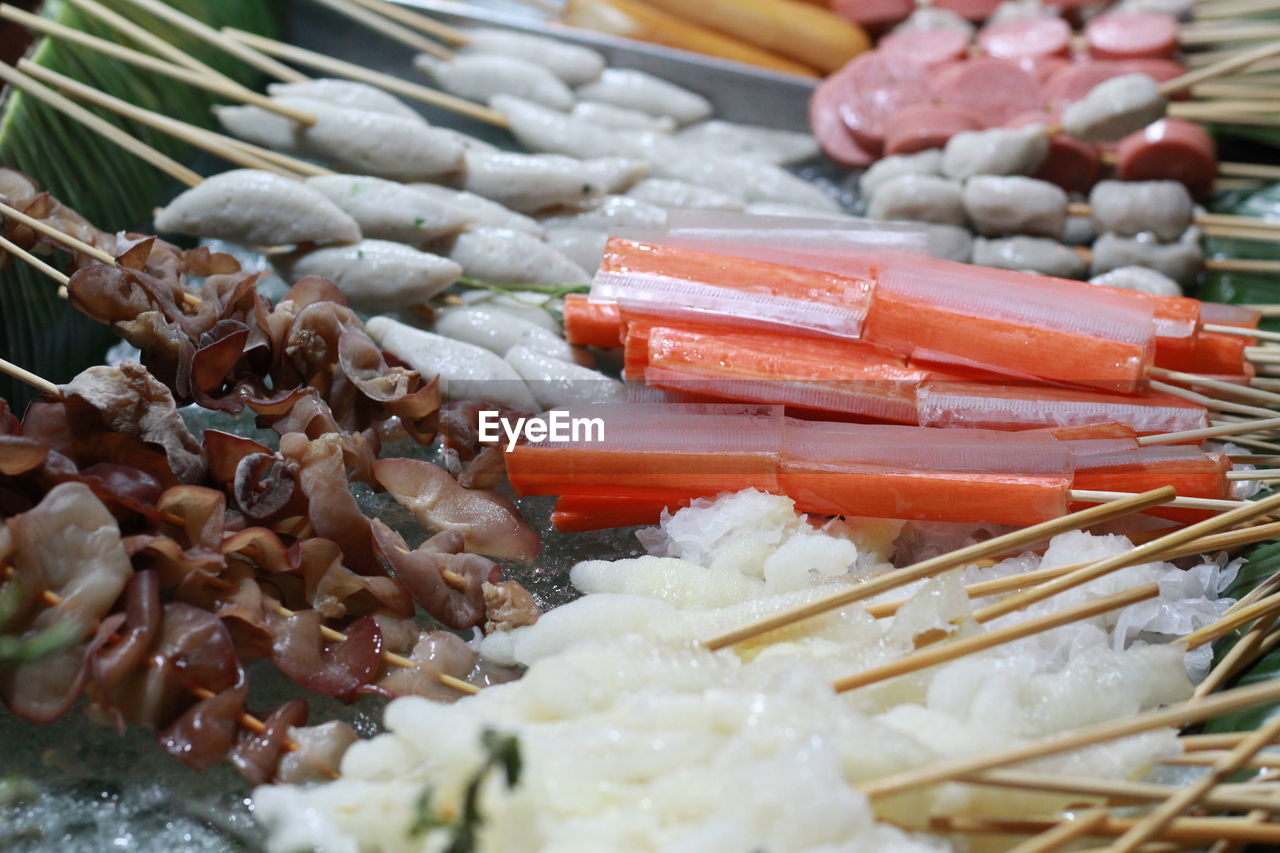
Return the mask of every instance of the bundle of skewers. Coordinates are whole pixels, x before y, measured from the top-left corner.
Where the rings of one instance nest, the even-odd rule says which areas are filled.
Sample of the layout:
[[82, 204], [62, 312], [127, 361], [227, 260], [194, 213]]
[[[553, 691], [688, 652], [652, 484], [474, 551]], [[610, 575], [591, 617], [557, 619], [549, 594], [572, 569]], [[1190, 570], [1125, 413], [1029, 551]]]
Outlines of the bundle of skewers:
[[[806, 684], [813, 696], [850, 694], [867, 715], [955, 667], [981, 667], [1066, 631], [1115, 633], [1126, 619], [1154, 653], [1120, 630], [1109, 666], [1152, 679], [1100, 719], [1067, 717], [1011, 733], [1025, 741], [964, 756], [920, 741], [848, 770], [851, 825], [811, 829], [809, 846], [861, 837], [879, 849], [925, 849], [896, 829], [1034, 835], [1039, 850], [1088, 834], [1121, 836], [1113, 850], [1138, 850], [1151, 839], [1275, 841], [1266, 789], [1225, 783], [1274, 737], [1274, 723], [1246, 736], [1196, 740], [1159, 730], [1278, 699], [1272, 683], [1207, 695], [1275, 644], [1273, 583], [1232, 605], [1211, 589], [1171, 592], [1176, 560], [1270, 539], [1278, 497], [1246, 501], [1237, 489], [1278, 475], [1233, 468], [1268, 458], [1201, 446], [1224, 436], [1264, 451], [1280, 416], [1254, 365], [1268, 363], [1260, 311], [933, 259], [925, 227], [760, 214], [837, 212], [834, 202], [776, 165], [805, 152], [796, 137], [712, 122], [670, 132], [707, 116], [696, 96], [593, 64], [588, 52], [526, 37], [454, 33], [457, 50], [427, 49], [421, 65], [446, 92], [338, 63], [262, 37], [194, 29], [279, 77], [266, 96], [193, 70], [136, 25], [125, 35], [163, 60], [5, 9], [2, 14], [44, 33], [221, 93], [241, 105], [218, 110], [227, 137], [131, 105], [29, 62], [1, 75], [191, 187], [157, 213], [157, 229], [259, 248], [296, 283], [273, 306], [231, 256], [100, 231], [19, 173], [0, 172], [6, 253], [137, 349], [142, 363], [94, 368], [62, 386], [5, 362], [3, 369], [44, 392], [22, 418], [4, 416], [4, 558], [18, 654], [5, 668], [6, 706], [34, 720], [62, 716], [81, 694], [111, 720], [152, 725], [169, 751], [200, 768], [228, 756], [254, 782], [344, 778], [313, 790], [261, 788], [257, 807], [281, 843], [501, 848], [536, 806], [558, 816], [577, 807], [547, 793], [564, 741], [542, 740], [555, 714], [581, 725], [582, 687], [596, 677], [594, 707], [634, 721], [618, 661], [655, 697], [656, 721], [707, 687], [686, 666], [771, 696], [770, 661], [836, 640], [850, 656], [819, 652], [846, 671]], [[712, 599], [744, 607], [703, 622], [659, 619], [642, 648], [609, 632], [646, 629], [591, 594], [540, 628], [536, 604], [488, 558], [532, 560], [538, 540], [513, 504], [489, 490], [506, 476], [518, 492], [561, 495], [556, 522], [573, 529], [663, 521], [668, 552], [659, 565], [574, 570], [582, 592], [658, 590], [677, 575]], [[306, 729], [293, 702], [263, 719], [247, 713], [245, 662], [266, 658], [306, 691], [349, 699], [368, 694], [462, 700], [450, 710], [398, 697], [387, 713], [392, 734], [364, 743], [338, 725]], [[903, 568], [867, 573], [854, 557], [875, 548], [842, 517], [1032, 525]], [[694, 557], [676, 526], [731, 500], [763, 501], [791, 538], [762, 547], [763, 566], [721, 579], [725, 561]], [[1059, 535], [1146, 513], [1117, 553], [966, 584], [955, 568], [987, 566]], [[502, 407], [506, 422], [565, 404], [603, 418], [603, 441], [578, 445], [524, 442], [505, 454], [478, 430], [480, 409]], [[170, 132], [243, 168], [207, 179], [103, 122], [67, 96]], [[1145, 732], [1152, 738], [1094, 779], [997, 769]], [[513, 154], [423, 122], [393, 94], [487, 117], [545, 156]], [[210, 429], [197, 441], [177, 411], [187, 404], [230, 413], [248, 410], [280, 437], [271, 444]], [[416, 548], [353, 501], [352, 483], [387, 492], [435, 536]], [[624, 386], [587, 367], [589, 348], [623, 350], [625, 375], [686, 405], [623, 404]], [[515, 84], [485, 60], [489, 51], [523, 50], [575, 89], [568, 103], [544, 76]], [[1126, 780], [1183, 749], [1211, 770], [1183, 788]], [[1191, 697], [1182, 655], [1253, 625]], [[379, 18], [369, 4], [324, 0], [398, 40], [423, 44], [424, 17]], [[631, 849], [589, 813], [567, 820], [568, 840]], [[1117, 234], [1137, 200], [1099, 195], [1089, 215]], [[431, 443], [444, 433], [452, 469], [383, 452]], [[512, 295], [561, 298], [566, 342], [542, 309], [512, 303]], [[937, 791], [1018, 786], [1024, 798], [946, 798]], [[1191, 620], [1175, 631], [1139, 615], [1150, 601]], [[1178, 235], [1197, 214], [1182, 203], [1160, 213]], [[1105, 803], [1156, 802], [1141, 818], [1113, 817]], [[263, 53], [349, 78], [311, 80]], [[746, 153], [700, 162], [708, 138]], [[446, 290], [457, 284], [493, 299], [478, 309]], [[482, 656], [451, 632], [483, 626]], [[832, 563], [821, 582], [785, 563]], [[578, 633], [610, 654], [559, 646]], [[1062, 823], [1058, 812], [1084, 800], [1099, 806]], [[420, 305], [437, 313], [434, 333], [415, 326]], [[878, 719], [860, 737], [902, 738]], [[382, 804], [377, 827], [352, 802]], [[424, 631], [411, 619], [416, 604], [437, 630]], [[1197, 809], [1251, 817], [1184, 817]], [[490, 690], [530, 666], [523, 682]], [[768, 836], [779, 851], [805, 844]]]

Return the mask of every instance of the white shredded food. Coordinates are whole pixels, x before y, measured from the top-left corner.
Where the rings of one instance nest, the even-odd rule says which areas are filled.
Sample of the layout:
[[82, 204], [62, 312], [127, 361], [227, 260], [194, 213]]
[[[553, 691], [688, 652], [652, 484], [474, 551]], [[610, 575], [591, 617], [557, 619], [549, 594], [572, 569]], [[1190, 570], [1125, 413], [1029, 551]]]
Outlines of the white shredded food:
[[[1079, 799], [945, 783], [869, 803], [858, 784], [952, 757], [981, 753], [1185, 699], [1205, 664], [1164, 641], [1214, 621], [1230, 602], [1216, 598], [1235, 568], [1208, 561], [1189, 570], [1162, 563], [1125, 569], [982, 627], [973, 622], [963, 583], [1106, 557], [1128, 546], [1124, 538], [1075, 532], [1056, 537], [1043, 558], [1024, 554], [988, 568], [959, 569], [883, 596], [883, 601], [911, 598], [893, 617], [876, 620], [858, 603], [728, 650], [709, 652], [697, 641], [884, 571], [901, 523], [852, 520], [815, 527], [785, 499], [749, 490], [682, 509], [642, 536], [648, 557], [578, 563], [570, 577], [584, 597], [548, 612], [536, 625], [486, 636], [479, 647], [490, 659], [529, 666], [524, 678], [445, 705], [414, 697], [394, 700], [385, 711], [387, 733], [354, 745], [342, 761], [341, 779], [310, 788], [263, 786], [254, 793], [255, 813], [269, 830], [271, 851], [446, 851], [469, 784], [485, 764], [484, 731], [517, 737], [524, 768], [513, 788], [498, 771], [482, 774], [477, 851], [725, 853], [922, 853], [955, 849], [947, 839], [922, 833], [931, 817], [945, 815], [1043, 815]], [[843, 694], [832, 691], [833, 679], [907, 656], [926, 631], [966, 636], [1151, 581], [1161, 586], [1158, 599]], [[1123, 779], [1140, 777], [1157, 761], [1180, 753], [1176, 730], [1163, 729], [1023, 765], [1039, 772]]]

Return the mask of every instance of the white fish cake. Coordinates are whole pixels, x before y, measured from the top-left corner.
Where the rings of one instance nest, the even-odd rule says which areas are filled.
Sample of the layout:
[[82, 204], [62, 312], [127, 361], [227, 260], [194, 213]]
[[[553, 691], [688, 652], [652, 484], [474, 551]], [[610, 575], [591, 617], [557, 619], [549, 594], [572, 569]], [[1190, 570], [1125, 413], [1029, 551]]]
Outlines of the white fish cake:
[[[320, 101], [297, 98], [278, 98], [279, 103], [300, 109], [316, 117], [316, 123], [308, 128], [256, 107], [227, 107], [216, 110], [219, 119], [227, 130], [243, 139], [280, 150], [306, 154], [347, 173], [370, 175], [404, 182], [425, 180], [455, 172], [462, 167], [464, 148], [454, 132], [431, 127], [422, 120], [338, 106]], [[289, 124], [288, 135], [281, 127], [281, 120]]]
[[778, 164], [794, 163], [818, 156], [820, 149], [816, 139], [811, 133], [781, 130], [762, 126], [736, 123], [719, 120], [708, 120], [689, 126], [675, 135], [677, 139], [732, 154], [754, 157]]
[[1037, 171], [1049, 154], [1049, 141], [1042, 125], [1028, 125], [1020, 128], [997, 128], [981, 131], [968, 131], [957, 134], [948, 141], [944, 149], [941, 167], [943, 176], [961, 180], [980, 175], [1030, 175]]
[[378, 240], [365, 240], [352, 245], [323, 248], [306, 253], [288, 263], [291, 278], [317, 276], [332, 280], [339, 286], [353, 308], [363, 312], [391, 311], [426, 302], [459, 279], [462, 271], [458, 264], [446, 258], [417, 250], [404, 244]]
[[473, 28], [466, 31], [468, 42], [458, 50], [463, 54], [494, 54], [521, 59], [544, 67], [570, 86], [585, 84], [598, 78], [606, 67], [605, 58], [599, 53], [591, 49], [532, 34], [494, 28]]
[[438, 313], [434, 326], [436, 332], [451, 338], [480, 346], [502, 357], [515, 346], [522, 346], [555, 359], [571, 362], [575, 360], [575, 350], [563, 338], [541, 326], [500, 310], [493, 310], [480, 305], [472, 307], [450, 308]]
[[868, 203], [867, 217], [880, 220], [901, 220], [953, 225], [963, 225], [967, 221], [962, 198], [962, 187], [956, 182], [935, 176], [908, 174], [889, 180], [879, 187]]
[[967, 264], [972, 260], [973, 242], [972, 231], [965, 227], [950, 225], [932, 224], [927, 226], [928, 251], [931, 256]]
[[666, 209], [626, 196], [609, 196], [595, 203], [584, 204], [577, 212], [554, 215], [541, 220], [547, 229], [562, 228], [574, 228], [608, 232], [620, 228], [636, 227], [643, 228], [661, 228], [666, 226], [668, 218]]
[[879, 159], [868, 168], [859, 178], [859, 191], [865, 199], [871, 197], [878, 187], [887, 181], [905, 174], [942, 175], [942, 152], [936, 148], [909, 154], [893, 155]]
[[641, 159], [621, 157], [598, 157], [581, 161], [585, 173], [592, 182], [600, 185], [606, 195], [626, 192], [650, 172], [649, 162]]
[[429, 183], [412, 183], [409, 187], [435, 201], [463, 211], [472, 221], [471, 228], [502, 228], [515, 230], [540, 238], [545, 230], [536, 220], [511, 210], [495, 202], [473, 193]]
[[545, 242], [525, 233], [508, 229], [478, 228], [456, 237], [448, 256], [461, 265], [467, 276], [494, 284], [585, 284], [590, 282], [590, 274]]
[[467, 54], [444, 60], [425, 54], [420, 54], [413, 59], [415, 67], [448, 93], [484, 104], [497, 95], [511, 95], [518, 96], [554, 109], [563, 111], [571, 108], [575, 100], [572, 90], [550, 71], [543, 67], [522, 59], [489, 54]]
[[1098, 232], [1110, 232], [1125, 236], [1131, 236], [1144, 232], [1151, 232], [1164, 242], [1176, 241], [1193, 223], [1195, 203], [1185, 185], [1177, 181], [1128, 181], [1106, 180], [1095, 185], [1088, 196], [1094, 224]]
[[361, 240], [361, 232], [357, 222], [320, 192], [304, 183], [268, 172], [244, 169], [220, 173], [183, 192], [155, 215], [157, 231], [184, 234], [260, 247], [305, 243], [347, 243]]
[[599, 403], [626, 402], [625, 388], [621, 383], [597, 371], [568, 362], [522, 345], [517, 345], [508, 350], [504, 358], [523, 378], [541, 409], [545, 410]]
[[1067, 106], [1062, 112], [1061, 121], [1064, 132], [1087, 142], [1112, 142], [1141, 129], [1165, 116], [1168, 104], [1154, 79], [1145, 74], [1135, 73], [1111, 78], [1095, 86], [1083, 99]]
[[643, 179], [625, 193], [629, 198], [666, 208], [742, 211], [746, 203], [740, 195], [728, 193], [678, 180], [657, 178]]
[[1140, 266], [1122, 266], [1088, 279], [1091, 284], [1137, 291], [1162, 296], [1183, 296], [1182, 287], [1174, 280], [1156, 270]]
[[708, 117], [713, 111], [711, 103], [703, 96], [650, 74], [632, 69], [606, 69], [599, 79], [578, 88], [576, 94], [579, 99], [606, 103], [641, 111], [653, 115], [670, 117], [680, 124], [688, 124]]
[[1173, 243], [1161, 243], [1144, 235], [1136, 237], [1127, 237], [1105, 232], [1093, 243], [1090, 275], [1096, 277], [1121, 267], [1140, 266], [1154, 270], [1184, 286], [1189, 286], [1195, 282], [1203, 264], [1203, 254], [1197, 242], [1184, 240]]
[[547, 229], [546, 238], [549, 244], [584, 270], [590, 271], [597, 270], [602, 262], [609, 235], [606, 231], [581, 227], [558, 226]]
[[420, 121], [426, 121], [417, 111], [384, 90], [359, 82], [329, 78], [318, 78], [307, 81], [269, 84], [267, 88], [269, 95], [274, 98], [301, 98], [321, 101], [342, 107], [389, 114]]
[[582, 158], [617, 156], [648, 161], [651, 176], [676, 179], [730, 193], [741, 193], [750, 201], [784, 202], [833, 211], [839, 211], [839, 205], [819, 189], [776, 165], [745, 157], [728, 156], [651, 132], [619, 132], [592, 125], [519, 98], [500, 96], [492, 99], [492, 106], [508, 119], [513, 134], [527, 149]]
[[577, 204], [600, 197], [619, 184], [628, 184], [635, 173], [644, 171], [645, 165], [618, 158], [584, 161], [560, 155], [470, 151], [465, 154], [466, 167], [463, 188], [518, 212], [531, 213], [559, 206]]
[[1023, 271], [1029, 271], [1061, 278], [1076, 279], [1084, 278], [1090, 264], [1080, 254], [1055, 240], [1032, 237], [1010, 237], [990, 240], [979, 238], [974, 241], [972, 262], [976, 265]]
[[1045, 181], [1019, 176], [979, 175], [966, 181], [963, 192], [964, 210], [977, 232], [985, 236], [998, 236], [1020, 234], [1058, 238], [1063, 233], [1068, 203], [1067, 195], [1060, 187]]
[[667, 116], [655, 116], [642, 111], [605, 103], [579, 100], [574, 106], [571, 112], [573, 118], [613, 130], [639, 130], [670, 134], [677, 126], [675, 120]]
[[522, 412], [536, 412], [537, 405], [525, 382], [510, 364], [487, 349], [410, 326], [385, 316], [375, 316], [366, 321], [366, 330], [377, 344], [427, 377], [440, 376], [442, 394], [458, 400], [480, 400], [500, 404]]
[[422, 248], [438, 238], [459, 233], [476, 219], [462, 208], [449, 204], [404, 184], [366, 176], [342, 175], [325, 175], [308, 178], [307, 185], [319, 191], [356, 220], [364, 236], [374, 239], [387, 240]]

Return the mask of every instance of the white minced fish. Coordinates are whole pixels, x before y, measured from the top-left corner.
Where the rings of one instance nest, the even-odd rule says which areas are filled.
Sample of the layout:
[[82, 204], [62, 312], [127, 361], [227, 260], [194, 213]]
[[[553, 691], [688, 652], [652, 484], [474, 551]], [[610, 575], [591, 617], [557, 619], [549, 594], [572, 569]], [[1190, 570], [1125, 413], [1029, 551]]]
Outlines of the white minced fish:
[[888, 181], [881, 185], [869, 200], [867, 214], [869, 218], [881, 220], [901, 220], [952, 225], [965, 225], [966, 215], [962, 197], [962, 188], [959, 183], [940, 177], [927, 175], [907, 174]]
[[1135, 266], [1148, 267], [1184, 286], [1193, 284], [1203, 265], [1203, 254], [1197, 241], [1183, 240], [1172, 243], [1160, 243], [1149, 234], [1127, 237], [1105, 232], [1093, 243], [1090, 275], [1095, 277], [1122, 267]]
[[746, 203], [740, 195], [728, 193], [678, 180], [658, 178], [647, 178], [639, 182], [625, 193], [629, 198], [666, 208], [727, 210], [732, 211], [742, 211]]
[[441, 237], [457, 234], [475, 221], [475, 217], [461, 208], [439, 200], [404, 184], [367, 176], [339, 175], [326, 175], [307, 178], [307, 185], [319, 191], [356, 220], [365, 237], [402, 243], [420, 248]]
[[650, 166], [646, 160], [622, 157], [599, 157], [581, 161], [583, 168], [592, 181], [600, 184], [606, 194], [625, 193], [650, 172]]
[[1140, 266], [1118, 267], [1100, 275], [1094, 276], [1088, 280], [1092, 284], [1137, 291], [1164, 296], [1183, 296], [1182, 287], [1174, 280], [1155, 270]]
[[378, 345], [420, 372], [425, 377], [439, 376], [443, 393], [450, 398], [460, 400], [480, 400], [496, 403], [523, 412], [538, 412], [537, 403], [524, 381], [511, 365], [487, 349], [410, 326], [385, 316], [375, 316], [365, 323], [365, 329]]
[[1068, 203], [1067, 194], [1059, 187], [1046, 181], [1020, 176], [979, 175], [965, 181], [963, 193], [964, 210], [977, 232], [984, 236], [999, 236], [1019, 234], [1059, 238], [1064, 228]]
[[1067, 106], [1061, 114], [1062, 127], [1067, 134], [1088, 142], [1113, 142], [1141, 129], [1164, 117], [1167, 111], [1168, 101], [1160, 92], [1156, 81], [1146, 74], [1134, 73], [1108, 79], [1094, 87], [1083, 99]]
[[570, 44], [548, 37], [495, 28], [473, 28], [466, 31], [468, 41], [457, 50], [462, 54], [494, 54], [521, 59], [544, 67], [571, 86], [582, 85], [598, 78], [607, 66], [601, 53], [586, 47]]
[[782, 130], [762, 126], [736, 123], [719, 120], [708, 120], [689, 126], [675, 135], [677, 139], [732, 154], [754, 157], [778, 164], [794, 163], [818, 156], [820, 149], [816, 139], [811, 133]]
[[1061, 278], [1079, 279], [1084, 277], [1089, 267], [1088, 262], [1077, 252], [1055, 240], [1042, 238], [1020, 236], [988, 240], [981, 238], [976, 239], [973, 246], [972, 261], [975, 265], [1040, 273]]
[[498, 309], [490, 309], [482, 305], [471, 307], [448, 308], [438, 313], [434, 325], [435, 331], [448, 337], [483, 347], [503, 357], [515, 346], [521, 346], [553, 358], [568, 361], [575, 361], [575, 350], [563, 338], [542, 326]]
[[744, 157], [727, 156], [676, 140], [666, 135], [647, 132], [621, 132], [595, 126], [519, 98], [500, 96], [492, 99], [492, 105], [509, 120], [513, 134], [527, 149], [583, 158], [618, 156], [648, 161], [652, 176], [677, 179], [731, 193], [741, 193], [750, 201], [771, 201], [804, 205], [838, 212], [839, 205], [819, 189], [776, 165]]
[[419, 181], [456, 172], [462, 165], [464, 148], [453, 132], [432, 127], [423, 120], [338, 106], [321, 101], [299, 98], [278, 98], [279, 103], [302, 110], [316, 117], [317, 122], [308, 128], [276, 114], [253, 106], [215, 108], [216, 115], [227, 130], [238, 137], [268, 147], [312, 156], [343, 172], [368, 175], [401, 181]]
[[288, 264], [291, 279], [314, 276], [330, 279], [339, 286], [353, 308], [363, 312], [391, 311], [426, 302], [453, 283], [462, 275], [462, 268], [454, 261], [398, 243], [381, 240], [365, 240], [352, 245], [316, 249], [298, 257]]
[[545, 410], [597, 403], [620, 403], [626, 401], [626, 392], [622, 383], [592, 369], [573, 364], [522, 345], [517, 345], [508, 350], [504, 358], [524, 380], [541, 408]]
[[893, 28], [893, 32], [904, 31], [935, 31], [952, 30], [972, 35], [975, 29], [972, 23], [957, 13], [948, 9], [926, 5], [921, 5], [905, 20]]
[[518, 58], [488, 54], [457, 55], [446, 61], [424, 53], [414, 57], [414, 66], [444, 90], [457, 96], [483, 103], [498, 95], [518, 96], [557, 110], [567, 111], [573, 106], [575, 99], [573, 92], [564, 82], [543, 66]]
[[926, 150], [910, 154], [893, 155], [879, 159], [868, 168], [859, 178], [859, 191], [864, 198], [872, 196], [877, 188], [887, 181], [905, 174], [942, 175], [942, 151], [935, 149]]
[[586, 284], [592, 278], [587, 272], [548, 244], [526, 233], [509, 229], [479, 228], [460, 234], [453, 242], [449, 257], [461, 265], [466, 275], [493, 284]]
[[477, 151], [465, 153], [465, 170], [461, 188], [523, 213], [531, 213], [558, 206], [577, 203], [602, 196], [607, 191], [601, 183], [596, 181], [580, 160], [559, 155]]
[[155, 215], [156, 229], [161, 232], [178, 233], [261, 247], [305, 243], [350, 243], [361, 239], [361, 231], [356, 221], [319, 191], [302, 182], [264, 171], [243, 169], [218, 174], [183, 192]]
[[328, 78], [318, 78], [306, 81], [268, 84], [267, 91], [272, 98], [302, 98], [326, 102], [337, 106], [395, 115], [424, 122], [422, 115], [386, 91], [366, 84], [348, 80]]
[[670, 134], [677, 126], [675, 120], [668, 116], [655, 116], [642, 111], [600, 102], [588, 101], [577, 101], [570, 114], [576, 119], [593, 123], [599, 126], [617, 130], [639, 130]]
[[1125, 236], [1131, 236], [1144, 232], [1151, 232], [1164, 242], [1175, 241], [1193, 224], [1195, 204], [1184, 183], [1169, 180], [1153, 181], [1131, 181], [1104, 180], [1095, 185], [1088, 196], [1095, 228], [1099, 232], [1110, 232]]
[[966, 227], [930, 223], [927, 227], [928, 251], [931, 256], [968, 264], [972, 258], [974, 234]]
[[1098, 235], [1091, 217], [1083, 216], [1074, 216], [1068, 215], [1064, 223], [1062, 233], [1059, 238], [1064, 244], [1086, 246], [1092, 243]]
[[552, 227], [547, 229], [546, 239], [549, 244], [584, 270], [593, 271], [598, 269], [602, 261], [609, 235], [606, 231], [585, 228], [565, 227]]
[[464, 211], [472, 220], [471, 228], [498, 228], [509, 229], [540, 237], [545, 233], [542, 225], [532, 218], [510, 210], [502, 205], [473, 193], [429, 183], [412, 183], [409, 187], [440, 203]]
[[556, 214], [543, 219], [542, 223], [547, 229], [562, 228], [572, 228], [604, 231], [608, 232], [620, 228], [664, 228], [668, 221], [667, 209], [626, 196], [608, 196], [598, 201], [581, 205], [575, 211]]
[[941, 167], [942, 174], [960, 181], [977, 175], [1031, 175], [1042, 165], [1049, 153], [1049, 141], [1043, 125], [1035, 124], [1017, 128], [996, 128], [980, 131], [970, 131], [959, 133], [949, 139], [944, 149]]
[[660, 116], [668, 116], [682, 125], [701, 120], [711, 115], [713, 108], [711, 103], [703, 96], [650, 74], [632, 69], [606, 69], [597, 80], [576, 89], [577, 99], [611, 104]]

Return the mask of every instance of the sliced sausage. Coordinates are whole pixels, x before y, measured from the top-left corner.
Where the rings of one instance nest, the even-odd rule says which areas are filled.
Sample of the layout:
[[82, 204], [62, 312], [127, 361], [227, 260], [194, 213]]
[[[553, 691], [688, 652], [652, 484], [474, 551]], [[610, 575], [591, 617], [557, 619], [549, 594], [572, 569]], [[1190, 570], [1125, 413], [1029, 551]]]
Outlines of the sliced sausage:
[[931, 68], [940, 64], [964, 59], [967, 55], [970, 39], [965, 32], [954, 30], [900, 30], [889, 34], [882, 38], [877, 47], [879, 52], [902, 57]]
[[1000, 58], [1015, 59], [1056, 56], [1065, 57], [1069, 55], [1072, 32], [1069, 25], [1060, 18], [1037, 18], [1037, 19], [1013, 21], [985, 26], [978, 34], [978, 44], [987, 55]]
[[1170, 58], [1177, 51], [1178, 21], [1173, 16], [1155, 13], [1120, 12], [1100, 15], [1086, 25], [1084, 34], [1089, 54], [1100, 59], [1160, 58]]
[[1117, 178], [1128, 181], [1173, 180], [1184, 184], [1195, 198], [1203, 198], [1211, 193], [1218, 168], [1216, 143], [1211, 135], [1200, 125], [1176, 118], [1166, 118], [1124, 138], [1117, 147], [1115, 170]]
[[844, 18], [871, 30], [882, 31], [906, 19], [915, 8], [914, 0], [833, 0], [831, 7], [832, 11]]
[[[1062, 133], [1049, 137], [1049, 153], [1041, 165], [1031, 176], [1054, 184], [1069, 192], [1087, 192], [1099, 179], [1101, 171], [1101, 151], [1097, 146]], [[1052, 126], [1057, 122], [1041, 112], [1023, 114], [1009, 121], [1009, 127], [1019, 127], [1034, 124]]]
[[1097, 61], [1071, 64], [1061, 68], [1050, 75], [1044, 86], [1044, 97], [1051, 108], [1059, 108], [1084, 99], [1099, 83], [1134, 71], [1119, 61]]
[[970, 21], [984, 21], [992, 15], [1000, 4], [1001, 0], [935, 0], [933, 7], [949, 10]]
[[909, 108], [892, 117], [886, 124], [884, 151], [887, 155], [906, 154], [932, 148], [942, 148], [951, 137], [960, 132], [983, 129], [984, 123], [980, 118], [969, 111], [948, 105], [930, 105], [926, 104]]
[[928, 73], [925, 67], [910, 60], [874, 51], [858, 56], [836, 75], [841, 89], [840, 116], [860, 147], [876, 153], [883, 147], [886, 122], [895, 114], [909, 107], [932, 102], [933, 92]]
[[824, 153], [835, 162], [851, 168], [864, 168], [875, 160], [874, 156], [859, 146], [848, 130], [840, 116], [839, 107], [843, 89], [834, 75], [818, 86], [811, 98], [809, 108], [811, 128]]
[[934, 79], [938, 94], [943, 103], [975, 112], [990, 126], [997, 126], [1020, 114], [1041, 109], [1044, 104], [1044, 97], [1037, 79], [1012, 60], [989, 57], [980, 57], [948, 69], [945, 74], [940, 74]]

